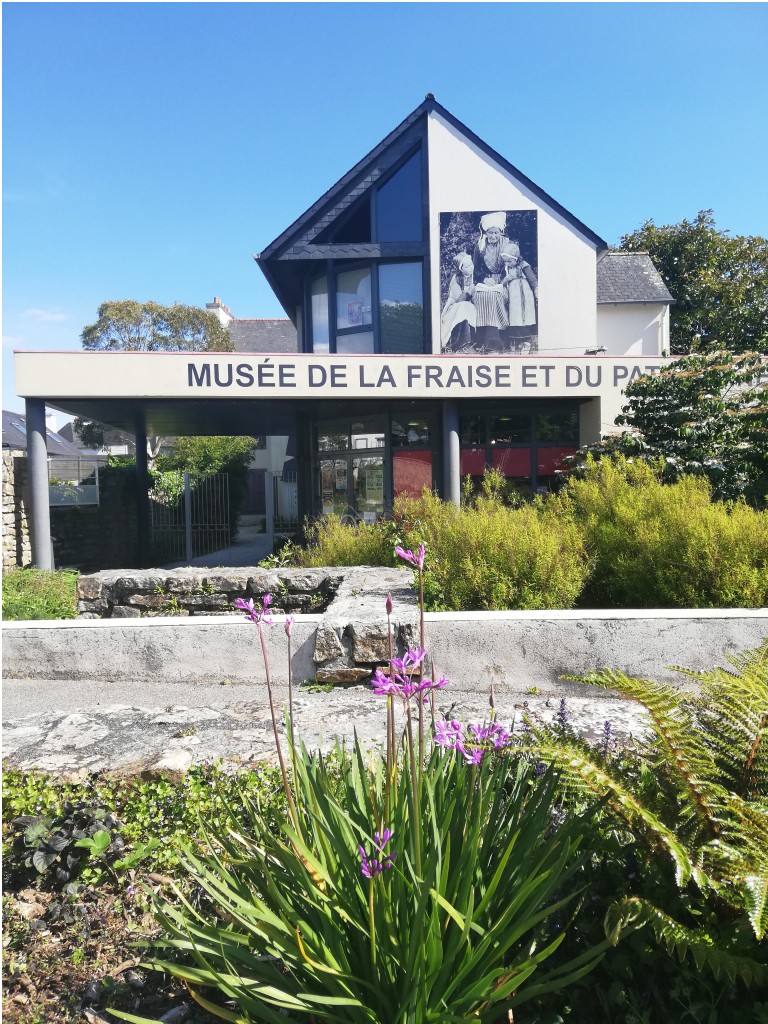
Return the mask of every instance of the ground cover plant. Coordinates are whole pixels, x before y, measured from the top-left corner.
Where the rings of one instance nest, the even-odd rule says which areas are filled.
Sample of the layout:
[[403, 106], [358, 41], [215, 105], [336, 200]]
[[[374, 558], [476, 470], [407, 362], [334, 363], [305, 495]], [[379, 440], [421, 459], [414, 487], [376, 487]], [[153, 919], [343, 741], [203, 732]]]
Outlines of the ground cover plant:
[[66, 619], [77, 617], [76, 591], [77, 572], [51, 572], [34, 569], [16, 568], [4, 572], [2, 578], [2, 611], [4, 620]]
[[[179, 984], [164, 975], [142, 971], [136, 942], [158, 933], [150, 908], [148, 891], [159, 891], [180, 875], [178, 852], [181, 843], [195, 843], [201, 818], [221, 824], [223, 810], [217, 798], [217, 786], [230, 784], [220, 765], [194, 766], [183, 778], [130, 779], [95, 776], [76, 783], [8, 768], [3, 773], [3, 921], [4, 1018], [12, 1024], [68, 1024], [82, 1021], [84, 1009], [104, 1016], [106, 1003], [159, 1016], [189, 1004], [189, 996]], [[265, 815], [275, 823], [285, 815], [283, 790], [276, 769], [266, 765], [242, 774], [238, 790], [258, 797]], [[188, 1024], [210, 1024], [215, 1019], [200, 1008], [198, 1015], [187, 1017]], [[109, 843], [95, 838], [99, 832], [108, 834]], [[191, 899], [200, 895], [188, 889]]]

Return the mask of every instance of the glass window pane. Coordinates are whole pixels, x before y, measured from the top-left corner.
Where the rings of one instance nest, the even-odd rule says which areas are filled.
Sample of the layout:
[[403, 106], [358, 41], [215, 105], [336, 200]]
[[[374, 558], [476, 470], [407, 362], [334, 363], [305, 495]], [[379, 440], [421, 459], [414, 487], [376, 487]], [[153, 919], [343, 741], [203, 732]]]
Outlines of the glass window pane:
[[316, 450], [319, 451], [347, 450], [349, 446], [349, 439], [347, 425], [342, 423], [334, 422], [319, 422], [317, 425], [316, 442]]
[[536, 434], [538, 442], [572, 442], [578, 444], [579, 436], [579, 422], [578, 411], [570, 411], [541, 414], [536, 417]]
[[320, 465], [321, 510], [323, 515], [343, 515], [349, 511], [348, 476], [347, 458], [335, 460], [321, 460]]
[[522, 478], [530, 481], [531, 473], [531, 448], [497, 448], [492, 451], [492, 466], [500, 471], [505, 477]]
[[393, 479], [395, 496], [402, 494], [415, 498], [419, 498], [424, 487], [432, 489], [432, 453], [428, 451], [399, 451], [393, 454]]
[[358, 328], [372, 323], [371, 310], [371, 281], [370, 268], [366, 266], [362, 268], [343, 271], [337, 275], [337, 289], [336, 293], [337, 309], [337, 329], [342, 330], [350, 328]]
[[380, 343], [382, 353], [415, 353], [424, 351], [424, 327], [422, 289], [422, 262], [409, 263], [383, 264], [379, 268]]
[[377, 242], [422, 241], [422, 224], [421, 155], [419, 151], [412, 157], [386, 182], [377, 190]]
[[355, 510], [365, 523], [373, 524], [384, 511], [384, 462], [382, 457], [353, 458], [353, 474], [355, 498]]
[[373, 354], [374, 350], [374, 336], [372, 332], [354, 332], [349, 334], [337, 335], [336, 350], [338, 354]]
[[517, 444], [530, 442], [531, 434], [531, 417], [527, 415], [513, 415], [509, 416], [492, 416], [490, 428], [492, 444]]
[[311, 311], [312, 333], [312, 351], [317, 352], [329, 352], [329, 337], [330, 333], [329, 325], [327, 277], [323, 276], [315, 279], [311, 283]]
[[380, 417], [376, 417], [351, 422], [351, 436], [352, 448], [356, 449], [367, 448], [383, 448], [385, 444], [385, 420]]
[[431, 438], [430, 424], [428, 420], [414, 417], [407, 419], [393, 420], [391, 430], [391, 442], [393, 447], [404, 448], [429, 446]]
[[484, 445], [486, 441], [485, 432], [485, 416], [460, 416], [460, 439], [462, 447], [474, 447], [480, 445]]

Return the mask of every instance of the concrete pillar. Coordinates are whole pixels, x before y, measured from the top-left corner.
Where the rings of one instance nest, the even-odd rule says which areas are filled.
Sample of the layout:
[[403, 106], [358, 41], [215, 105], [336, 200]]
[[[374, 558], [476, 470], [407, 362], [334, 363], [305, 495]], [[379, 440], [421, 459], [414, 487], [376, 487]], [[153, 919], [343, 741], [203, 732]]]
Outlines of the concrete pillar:
[[28, 477], [30, 504], [28, 519], [30, 534], [32, 566], [49, 571], [54, 569], [51, 541], [48, 464], [47, 457], [47, 439], [44, 400], [27, 398], [25, 402], [26, 410]]
[[151, 546], [151, 524], [150, 520], [148, 462], [146, 426], [143, 414], [137, 415], [135, 422], [135, 444], [137, 519], [138, 559], [140, 567], [145, 568], [150, 567], [152, 559]]
[[461, 496], [460, 453], [459, 416], [457, 403], [453, 401], [443, 401], [443, 454], [444, 476], [444, 498], [459, 507]]

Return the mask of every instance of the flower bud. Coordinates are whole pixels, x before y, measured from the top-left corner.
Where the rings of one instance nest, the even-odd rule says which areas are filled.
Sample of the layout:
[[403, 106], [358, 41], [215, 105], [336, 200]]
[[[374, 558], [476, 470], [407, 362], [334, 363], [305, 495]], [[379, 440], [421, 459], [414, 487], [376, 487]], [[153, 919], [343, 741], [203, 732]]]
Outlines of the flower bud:
[[386, 613], [388, 616], [391, 615], [393, 608], [393, 602], [391, 593], [388, 593], [386, 600]]
[[290, 638], [294, 620], [294, 616], [286, 616], [284, 626], [286, 637]]

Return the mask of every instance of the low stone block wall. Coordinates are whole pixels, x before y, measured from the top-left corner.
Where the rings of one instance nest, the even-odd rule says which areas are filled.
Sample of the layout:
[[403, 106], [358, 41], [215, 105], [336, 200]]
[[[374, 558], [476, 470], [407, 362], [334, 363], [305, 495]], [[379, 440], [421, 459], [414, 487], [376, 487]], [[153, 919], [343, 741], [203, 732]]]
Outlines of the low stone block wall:
[[[272, 610], [288, 614], [319, 615], [314, 630], [310, 667], [297, 665], [297, 677], [324, 683], [354, 683], [369, 679], [376, 666], [385, 664], [389, 656], [389, 639], [384, 611], [387, 595], [393, 598], [393, 637], [398, 654], [418, 640], [418, 609], [411, 570], [368, 567], [305, 570], [297, 569], [264, 570], [255, 567], [230, 570], [195, 568], [138, 571], [112, 570], [78, 578], [79, 620], [131, 620], [137, 627], [145, 619], [162, 619], [172, 632], [173, 619], [217, 615], [242, 618], [244, 613], [235, 606], [239, 598], [260, 603], [265, 594], [272, 594]], [[131, 670], [134, 678], [143, 678], [144, 667], [158, 662], [152, 650], [154, 641], [139, 650], [141, 633], [133, 632], [125, 643], [138, 654]], [[196, 660], [198, 671], [216, 675], [219, 668], [202, 669], [212, 659], [207, 655]], [[238, 657], [225, 675], [231, 677], [241, 671]], [[51, 666], [52, 679], [65, 669], [60, 663]], [[93, 671], [91, 662], [81, 663], [80, 673]], [[23, 672], [27, 675], [34, 662], [34, 655]]]
[[289, 613], [314, 613], [324, 611], [338, 591], [344, 573], [331, 570], [268, 570], [244, 567], [240, 569], [187, 568], [172, 570], [109, 570], [79, 577], [77, 591], [79, 617], [85, 619], [108, 618], [138, 618], [144, 616], [179, 616], [225, 614], [242, 614], [236, 606], [237, 598], [260, 600], [267, 593], [273, 594], [273, 607]]

